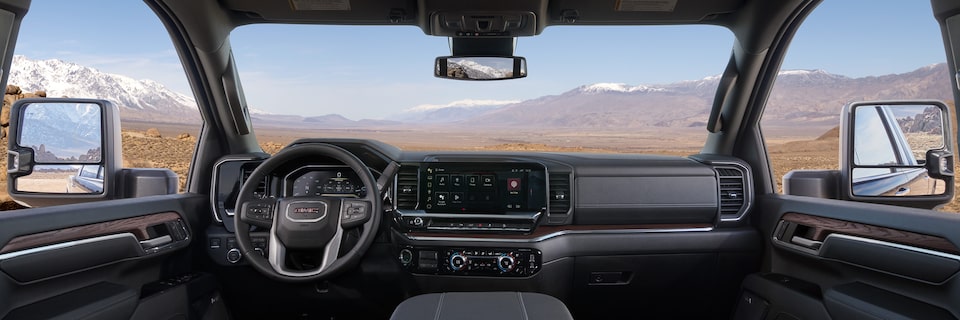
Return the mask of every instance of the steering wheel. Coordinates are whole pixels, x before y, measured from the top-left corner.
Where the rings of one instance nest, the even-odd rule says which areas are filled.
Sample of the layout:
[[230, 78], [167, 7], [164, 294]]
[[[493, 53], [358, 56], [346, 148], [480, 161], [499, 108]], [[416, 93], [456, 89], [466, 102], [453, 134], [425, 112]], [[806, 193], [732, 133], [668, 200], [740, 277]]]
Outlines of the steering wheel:
[[[259, 165], [241, 187], [235, 208], [240, 208], [238, 218], [234, 218], [237, 241], [243, 254], [254, 268], [271, 278], [288, 282], [307, 282], [325, 279], [355, 266], [372, 243], [381, 222], [382, 206], [378, 185], [370, 171], [356, 156], [337, 146], [320, 143], [311, 143], [285, 148]], [[367, 190], [363, 198], [347, 198], [324, 196], [255, 199], [253, 195], [258, 184], [266, 175], [294, 159], [326, 157], [338, 160], [355, 171]], [[286, 266], [289, 250], [308, 250], [322, 252], [319, 267], [308, 270], [295, 270]], [[266, 258], [257, 252], [252, 244], [250, 233], [250, 225], [269, 229], [268, 249]], [[345, 231], [360, 227], [361, 231], [357, 244], [344, 254], [340, 254], [341, 241]]]

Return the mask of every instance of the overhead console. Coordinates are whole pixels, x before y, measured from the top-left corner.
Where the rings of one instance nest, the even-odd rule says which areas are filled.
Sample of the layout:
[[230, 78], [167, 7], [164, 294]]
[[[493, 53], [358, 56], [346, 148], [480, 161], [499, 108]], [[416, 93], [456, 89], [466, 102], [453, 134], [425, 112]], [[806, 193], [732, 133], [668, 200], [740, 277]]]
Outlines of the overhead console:
[[395, 211], [398, 224], [411, 231], [451, 231], [528, 232], [533, 229], [541, 216], [547, 209], [547, 172], [545, 165], [530, 162], [429, 162], [403, 164], [400, 178], [397, 183], [398, 206]]

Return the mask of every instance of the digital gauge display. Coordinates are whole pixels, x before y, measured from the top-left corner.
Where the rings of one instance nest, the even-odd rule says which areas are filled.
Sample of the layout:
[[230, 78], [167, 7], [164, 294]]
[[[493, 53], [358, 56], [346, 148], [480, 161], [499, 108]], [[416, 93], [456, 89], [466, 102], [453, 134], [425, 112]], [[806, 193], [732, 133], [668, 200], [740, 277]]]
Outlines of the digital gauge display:
[[355, 196], [362, 197], [366, 191], [362, 182], [354, 171], [347, 167], [305, 167], [294, 172], [286, 178], [287, 188], [287, 194], [295, 197], [310, 196]]

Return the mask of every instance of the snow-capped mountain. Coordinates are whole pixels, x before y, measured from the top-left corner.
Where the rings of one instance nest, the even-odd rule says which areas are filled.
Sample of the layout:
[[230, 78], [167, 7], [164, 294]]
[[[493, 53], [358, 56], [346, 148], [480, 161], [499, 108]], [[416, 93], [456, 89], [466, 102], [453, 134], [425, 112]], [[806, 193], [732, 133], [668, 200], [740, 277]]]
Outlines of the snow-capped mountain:
[[612, 92], [626, 93], [639, 92], [664, 92], [668, 90], [664, 88], [652, 87], [642, 85], [632, 86], [622, 83], [598, 83], [590, 85], [585, 85], [578, 88], [581, 93], [590, 94], [596, 94]]
[[[251, 116], [257, 125], [297, 128], [374, 128], [401, 125], [397, 120], [413, 124], [454, 124], [461, 126], [498, 124], [506, 126], [600, 128], [671, 127], [702, 127], [707, 120], [720, 77], [710, 76], [702, 79], [665, 84], [637, 85], [618, 83], [597, 83], [580, 86], [556, 95], [549, 95], [522, 101], [473, 99], [461, 100], [445, 104], [424, 104], [407, 109], [385, 120], [351, 120], [335, 114], [311, 117], [272, 114], [258, 110], [251, 110]], [[922, 67], [909, 73], [854, 78], [833, 74], [823, 70], [785, 70], [780, 72], [765, 108], [764, 122], [768, 124], [781, 125], [810, 124], [837, 125], [842, 105], [855, 101], [893, 99], [953, 99], [946, 63]], [[15, 56], [9, 82], [20, 87], [25, 91], [46, 90], [49, 97], [86, 97], [112, 100], [120, 107], [122, 119], [155, 122], [196, 123], [200, 121], [196, 105], [190, 97], [169, 90], [154, 81], [133, 79], [58, 60], [31, 60], [21, 56]], [[494, 68], [469, 63], [465, 65], [489, 76], [504, 76]]]
[[[519, 125], [549, 127], [616, 128], [647, 127], [701, 127], [706, 123], [720, 77], [710, 76], [703, 79], [656, 85], [631, 85], [619, 83], [600, 83], [581, 86], [558, 95], [545, 96], [509, 105], [463, 121], [463, 125], [496, 123], [507, 126]], [[909, 73], [853, 78], [829, 73], [823, 70], [781, 70], [770, 97], [766, 104], [765, 122], [779, 125], [806, 124], [837, 125], [842, 105], [855, 101], [894, 99], [930, 99], [953, 100], [946, 63], [922, 67]]]
[[432, 123], [453, 122], [471, 118], [507, 105], [520, 102], [520, 100], [477, 100], [465, 99], [451, 102], [447, 104], [428, 104], [420, 105], [404, 110], [400, 114], [395, 115], [395, 119], [406, 122], [425, 123]]
[[467, 77], [471, 79], [499, 79], [506, 78], [508, 74], [512, 73], [512, 70], [504, 69], [497, 69], [493, 67], [480, 64], [472, 60], [460, 59], [450, 59], [448, 62], [448, 69], [459, 69], [466, 73]]
[[38, 157], [45, 157], [47, 161], [60, 159], [79, 158], [97, 148], [101, 145], [100, 124], [101, 118], [97, 108], [89, 104], [77, 104], [73, 105], [61, 104], [54, 105], [36, 105], [25, 109], [24, 122], [33, 123], [29, 126], [25, 126], [21, 136], [21, 144], [34, 147], [38, 152]]
[[19, 86], [25, 91], [45, 90], [48, 97], [92, 98], [110, 100], [118, 106], [124, 119], [179, 123], [196, 123], [200, 121], [196, 103], [191, 97], [172, 91], [152, 80], [137, 80], [126, 76], [106, 73], [87, 67], [57, 59], [43, 60], [32, 60], [20, 55], [14, 57], [8, 83]]

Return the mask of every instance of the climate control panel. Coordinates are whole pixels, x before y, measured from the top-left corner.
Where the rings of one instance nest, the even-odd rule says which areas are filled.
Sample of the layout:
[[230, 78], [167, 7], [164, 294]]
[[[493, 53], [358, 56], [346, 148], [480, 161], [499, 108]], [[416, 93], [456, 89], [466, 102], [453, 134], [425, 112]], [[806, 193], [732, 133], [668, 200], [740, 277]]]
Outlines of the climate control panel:
[[405, 247], [400, 250], [398, 257], [402, 265], [410, 272], [420, 274], [511, 277], [526, 277], [534, 275], [540, 270], [542, 263], [542, 256], [540, 250], [525, 248], [486, 248], [466, 247], [462, 248], [440, 247]]

